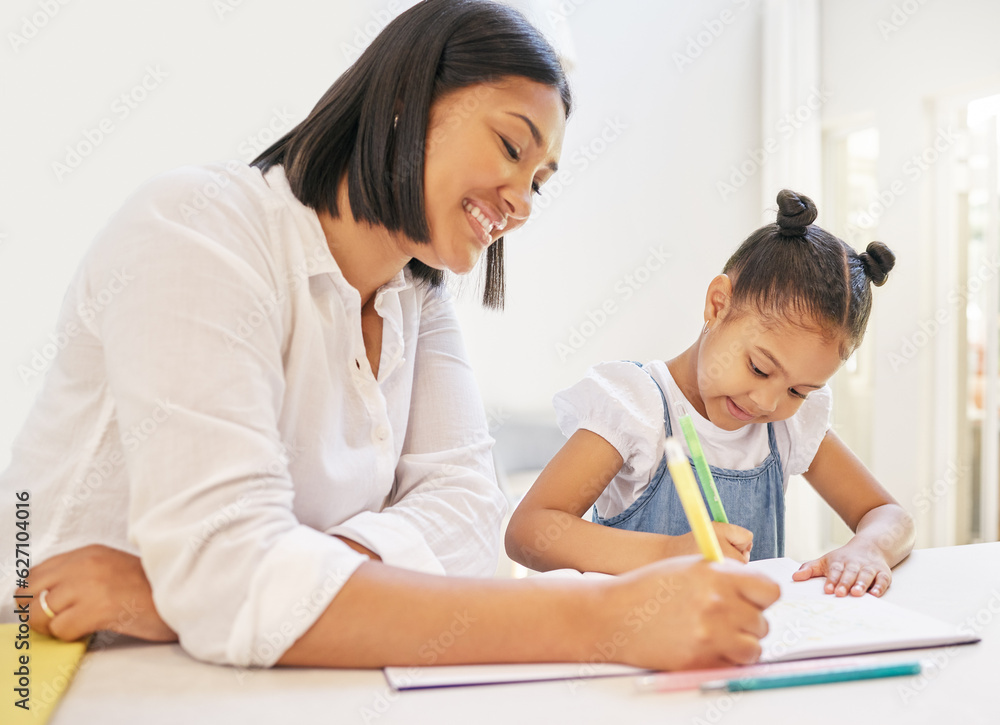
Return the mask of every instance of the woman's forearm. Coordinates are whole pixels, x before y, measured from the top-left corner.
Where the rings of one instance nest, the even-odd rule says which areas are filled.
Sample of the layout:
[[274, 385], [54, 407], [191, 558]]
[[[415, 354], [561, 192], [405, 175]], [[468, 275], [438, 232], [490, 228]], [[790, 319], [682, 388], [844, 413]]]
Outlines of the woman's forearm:
[[[585, 654], [575, 643], [595, 636], [595, 588], [582, 581], [551, 581], [538, 585], [526, 581], [482, 580], [433, 576], [373, 563], [362, 565], [346, 583], [319, 619], [281, 658], [279, 664], [344, 667], [379, 667], [389, 665], [418, 665], [549, 660], [575, 661]], [[519, 633], [531, 630], [535, 635], [527, 638]]]
[[558, 661], [613, 661], [645, 667], [670, 669], [752, 662], [760, 655], [758, 639], [767, 631], [761, 610], [775, 600], [779, 591], [772, 581], [728, 564], [710, 565], [693, 557], [651, 565], [624, 577], [599, 581], [553, 579], [501, 580], [436, 577], [368, 562], [356, 571], [310, 629], [282, 655], [278, 664], [329, 667], [368, 667], [447, 664]]

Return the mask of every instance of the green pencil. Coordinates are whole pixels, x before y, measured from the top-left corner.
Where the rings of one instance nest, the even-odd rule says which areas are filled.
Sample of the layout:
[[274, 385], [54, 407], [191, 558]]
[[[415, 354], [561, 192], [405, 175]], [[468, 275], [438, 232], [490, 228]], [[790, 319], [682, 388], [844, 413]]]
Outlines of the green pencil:
[[692, 421], [690, 415], [679, 416], [679, 422], [689, 450], [693, 458], [698, 478], [706, 498], [714, 521], [729, 523], [708, 464]]

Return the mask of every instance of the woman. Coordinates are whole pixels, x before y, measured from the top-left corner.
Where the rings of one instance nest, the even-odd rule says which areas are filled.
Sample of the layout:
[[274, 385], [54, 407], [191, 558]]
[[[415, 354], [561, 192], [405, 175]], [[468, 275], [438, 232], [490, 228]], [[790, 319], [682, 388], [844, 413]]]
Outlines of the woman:
[[[495, 485], [485, 420], [449, 299], [439, 287], [445, 270], [465, 274], [488, 249], [485, 304], [502, 305], [502, 235], [525, 223], [533, 196], [556, 169], [571, 97], [553, 50], [521, 16], [505, 6], [465, 0], [428, 0], [397, 17], [323, 97], [308, 118], [249, 166], [183, 169], [155, 179], [134, 195], [95, 241], [71, 290], [60, 322], [81, 328], [59, 359], [17, 443], [4, 487], [30, 489], [35, 557], [28, 593], [38, 596], [32, 626], [68, 639], [109, 625], [147, 639], [178, 639], [190, 654], [206, 661], [244, 665], [368, 666], [590, 659], [612, 641], [615, 661], [665, 668], [754, 661], [767, 626], [760, 611], [778, 596], [773, 582], [740, 571], [684, 561], [657, 564], [612, 582], [481, 580], [495, 568], [504, 503]], [[121, 271], [133, 277], [96, 316], [84, 305]], [[642, 637], [623, 625], [632, 611], [655, 600], [659, 616], [641, 620]], [[459, 619], [464, 633], [444, 652], [426, 647]], [[190, 203], [212, 183], [219, 189], [208, 206]], [[139, 610], [122, 617], [122, 601]]]

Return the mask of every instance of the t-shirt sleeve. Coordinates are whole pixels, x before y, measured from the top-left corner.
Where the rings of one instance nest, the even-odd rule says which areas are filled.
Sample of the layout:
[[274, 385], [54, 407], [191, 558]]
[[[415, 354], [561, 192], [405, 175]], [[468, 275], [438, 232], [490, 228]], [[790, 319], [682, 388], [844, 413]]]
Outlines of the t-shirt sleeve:
[[592, 367], [580, 381], [555, 395], [553, 399], [558, 426], [568, 439], [576, 430], [583, 429], [596, 433], [609, 442], [623, 458], [623, 466], [617, 477], [618, 482], [646, 485], [662, 454], [664, 433], [663, 406], [658, 387], [649, 374], [634, 363], [617, 361], [601, 363]]
[[785, 421], [789, 437], [790, 450], [785, 460], [786, 476], [800, 475], [807, 472], [830, 426], [832, 407], [832, 391], [827, 385], [810, 393], [794, 416]]

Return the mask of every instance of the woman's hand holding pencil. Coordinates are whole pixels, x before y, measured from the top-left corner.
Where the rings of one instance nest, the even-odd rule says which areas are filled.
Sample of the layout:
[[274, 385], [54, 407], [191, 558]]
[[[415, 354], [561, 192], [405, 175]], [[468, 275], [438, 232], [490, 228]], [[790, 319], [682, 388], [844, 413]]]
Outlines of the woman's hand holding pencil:
[[[690, 466], [678, 442], [670, 437], [666, 442], [667, 464], [701, 554], [701, 561], [680, 557], [649, 565], [619, 577], [609, 586], [636, 601], [645, 601], [644, 605], [632, 609], [612, 639], [613, 646], [625, 649], [624, 660], [639, 667], [659, 659], [661, 669], [663, 653], [668, 651], [675, 660], [666, 664], [665, 669], [711, 668], [731, 664], [747, 664], [757, 661], [761, 653], [760, 639], [766, 635], [769, 627], [762, 611], [778, 598], [780, 590], [776, 583], [724, 558], [722, 550]], [[663, 617], [664, 610], [670, 610], [670, 617]]]
[[[757, 662], [761, 653], [760, 639], [767, 634], [769, 626], [762, 612], [779, 598], [780, 588], [773, 580], [734, 561], [709, 562], [699, 557], [677, 557], [645, 566], [601, 583], [607, 588], [600, 605], [608, 615], [605, 631], [595, 635], [597, 651], [605, 657], [637, 666], [671, 670], [708, 668]], [[622, 620], [621, 611], [629, 612]]]

